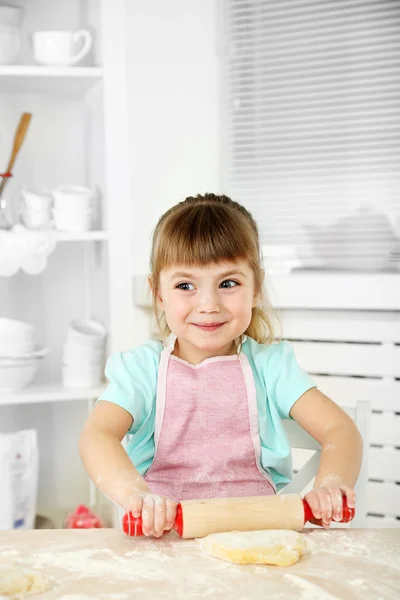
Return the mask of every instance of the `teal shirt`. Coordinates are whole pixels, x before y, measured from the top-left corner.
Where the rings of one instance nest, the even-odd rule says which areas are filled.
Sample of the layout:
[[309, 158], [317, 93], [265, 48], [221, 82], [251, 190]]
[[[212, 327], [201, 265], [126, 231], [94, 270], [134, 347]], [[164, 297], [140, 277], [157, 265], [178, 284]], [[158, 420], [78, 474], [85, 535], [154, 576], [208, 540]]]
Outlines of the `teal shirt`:
[[[261, 466], [270, 473], [278, 491], [290, 482], [292, 475], [291, 449], [284, 430], [282, 420], [290, 418], [289, 413], [294, 403], [309, 389], [316, 386], [311, 378], [297, 363], [292, 346], [287, 342], [266, 345], [260, 344], [247, 336], [241, 347], [249, 362], [253, 372], [257, 395], [258, 416], [261, 447]], [[156, 395], [159, 362], [163, 346], [160, 341], [149, 340], [145, 343], [128, 351], [112, 355], [107, 362], [105, 371], [109, 384], [99, 398], [119, 405], [132, 415], [133, 423], [128, 433], [130, 437], [127, 448], [128, 455], [141, 475], [145, 474], [153, 461], [155, 450], [154, 438]]]

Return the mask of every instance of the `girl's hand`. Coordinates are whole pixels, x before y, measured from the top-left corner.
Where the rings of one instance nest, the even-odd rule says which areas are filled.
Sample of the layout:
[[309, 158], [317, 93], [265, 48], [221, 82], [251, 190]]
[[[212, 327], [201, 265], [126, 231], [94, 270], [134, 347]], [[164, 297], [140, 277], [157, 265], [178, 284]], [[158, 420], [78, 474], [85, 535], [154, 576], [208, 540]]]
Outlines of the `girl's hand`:
[[142, 527], [143, 535], [148, 536], [161, 537], [164, 531], [170, 531], [174, 524], [176, 516], [177, 502], [159, 495], [153, 494], [151, 492], [138, 489], [131, 494], [129, 500], [125, 503], [124, 507], [127, 512], [131, 512], [134, 517], [142, 517]]
[[329, 528], [332, 520], [339, 522], [343, 519], [342, 505], [343, 501], [342, 497], [345, 496], [347, 500], [347, 505], [351, 508], [355, 507], [356, 498], [354, 490], [348, 486], [344, 485], [321, 485], [306, 494], [305, 498], [309, 505], [316, 519], [321, 519], [324, 528]]

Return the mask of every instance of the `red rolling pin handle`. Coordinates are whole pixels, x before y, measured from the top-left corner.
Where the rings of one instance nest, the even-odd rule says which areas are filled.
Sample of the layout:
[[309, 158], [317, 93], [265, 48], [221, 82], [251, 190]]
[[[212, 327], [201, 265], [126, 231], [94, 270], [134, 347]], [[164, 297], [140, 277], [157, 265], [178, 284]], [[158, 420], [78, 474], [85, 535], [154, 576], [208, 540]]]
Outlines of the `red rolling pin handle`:
[[[142, 525], [142, 517], [134, 517], [131, 512], [124, 514], [122, 521], [123, 530], [128, 536], [143, 536]], [[322, 519], [315, 519], [311, 509], [308, 503], [305, 499], [302, 499], [304, 511], [304, 525], [308, 522], [322, 527]], [[348, 507], [346, 497], [343, 496], [342, 518], [340, 523], [346, 523], [352, 520], [355, 514], [355, 509]], [[177, 531], [178, 535], [182, 538], [183, 532], [183, 513], [181, 504], [178, 503], [176, 517], [173, 529]]]
[[[142, 526], [142, 516], [134, 517], [131, 512], [127, 512], [124, 516], [122, 520], [122, 526], [123, 530], [128, 536], [132, 536], [134, 537], [143, 535]], [[176, 530], [181, 538], [183, 534], [183, 516], [182, 507], [180, 502], [177, 507], [176, 518], [172, 529]]]
[[[303, 498], [304, 516], [304, 523], [310, 522], [311, 523], [322, 527], [322, 519], [315, 519], [311, 509], [307, 501]], [[355, 513], [355, 509], [348, 507], [346, 497], [342, 496], [343, 505], [342, 506], [342, 518], [340, 523], [346, 523], [350, 521], [354, 518]]]

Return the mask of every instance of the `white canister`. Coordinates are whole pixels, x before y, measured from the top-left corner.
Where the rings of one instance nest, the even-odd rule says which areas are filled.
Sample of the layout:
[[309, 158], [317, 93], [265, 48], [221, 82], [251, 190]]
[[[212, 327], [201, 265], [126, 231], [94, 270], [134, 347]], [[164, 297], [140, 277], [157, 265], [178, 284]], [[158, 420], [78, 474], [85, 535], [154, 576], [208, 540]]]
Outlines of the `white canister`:
[[84, 210], [76, 209], [60, 209], [54, 208], [52, 212], [55, 228], [58, 230], [68, 232], [80, 232], [89, 231], [92, 226], [93, 210], [91, 209]]

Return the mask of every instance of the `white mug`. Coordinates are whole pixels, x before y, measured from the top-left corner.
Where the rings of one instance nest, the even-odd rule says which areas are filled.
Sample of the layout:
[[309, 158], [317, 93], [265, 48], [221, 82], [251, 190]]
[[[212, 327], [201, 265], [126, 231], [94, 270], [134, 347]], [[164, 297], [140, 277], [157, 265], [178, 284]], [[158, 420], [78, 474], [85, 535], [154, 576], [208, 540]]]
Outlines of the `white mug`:
[[[38, 31], [33, 34], [33, 45], [34, 57], [37, 62], [44, 65], [63, 66], [68, 66], [78, 63], [89, 51], [92, 44], [92, 36], [90, 32], [86, 30], [80, 30], [75, 32], [71, 31]], [[80, 52], [74, 53], [74, 48], [76, 44], [82, 37], [85, 42]]]

